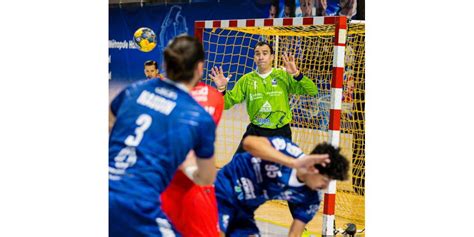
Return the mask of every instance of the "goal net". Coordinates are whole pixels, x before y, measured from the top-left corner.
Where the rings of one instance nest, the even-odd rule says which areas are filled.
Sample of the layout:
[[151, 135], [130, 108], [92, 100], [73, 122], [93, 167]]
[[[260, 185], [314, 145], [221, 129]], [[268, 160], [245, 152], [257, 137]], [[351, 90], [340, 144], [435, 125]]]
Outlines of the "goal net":
[[[334, 49], [335, 25], [326, 23], [331, 21], [331, 17], [314, 17], [309, 18], [291, 18], [269, 19], [202, 21], [196, 22], [196, 36], [202, 39], [206, 54], [205, 73], [204, 82], [214, 85], [208, 75], [212, 66], [222, 66], [225, 75], [233, 74], [227, 89], [232, 89], [236, 81], [243, 75], [256, 69], [253, 57], [253, 48], [258, 41], [265, 40], [273, 46], [275, 53], [274, 67], [282, 66], [282, 53], [289, 53], [295, 55], [297, 67], [316, 83], [319, 91], [317, 96], [290, 95], [290, 104], [293, 115], [291, 126], [294, 141], [308, 154], [316, 144], [328, 141], [332, 71]], [[344, 65], [343, 91], [339, 147], [344, 155], [351, 161], [351, 179], [337, 184], [335, 215], [338, 228], [349, 222], [357, 224], [358, 228], [365, 226], [365, 185], [365, 120], [364, 116], [365, 70], [365, 25], [361, 22], [348, 24], [347, 29]], [[219, 168], [225, 165], [232, 157], [240, 142], [249, 120], [244, 102], [224, 111], [217, 133], [216, 154]], [[259, 208], [256, 213], [256, 219], [289, 228], [292, 219], [285, 202], [273, 201]], [[321, 213], [324, 205], [322, 201], [320, 211], [308, 226], [310, 232], [321, 233]]]

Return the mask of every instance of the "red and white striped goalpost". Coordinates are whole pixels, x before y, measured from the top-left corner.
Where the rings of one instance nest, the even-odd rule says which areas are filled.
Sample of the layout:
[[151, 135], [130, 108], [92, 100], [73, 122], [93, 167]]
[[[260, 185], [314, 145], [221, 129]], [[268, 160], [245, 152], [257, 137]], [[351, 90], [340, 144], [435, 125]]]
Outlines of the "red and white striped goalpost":
[[[342, 101], [342, 95], [344, 68], [345, 50], [347, 30], [347, 18], [344, 16], [330, 16], [328, 17], [307, 17], [285, 18], [251, 19], [227, 20], [217, 20], [195, 21], [195, 36], [202, 42], [203, 33], [204, 29], [221, 28], [248, 27], [262, 27], [285, 26], [300, 26], [323, 25], [335, 25], [334, 51], [333, 64], [333, 75], [331, 85], [331, 98], [330, 107], [329, 130], [329, 143], [336, 147], [339, 147], [340, 137], [340, 128]], [[329, 184], [324, 196], [323, 222], [322, 237], [329, 237], [334, 236], [335, 225], [335, 214], [336, 182], [334, 179]]]
[[[340, 127], [342, 103], [344, 67], [345, 49], [347, 30], [347, 20], [345, 16], [336, 18], [335, 23], [334, 53], [333, 60], [333, 75], [331, 85], [331, 100], [330, 107], [329, 130], [329, 143], [336, 147], [339, 147], [340, 139]], [[325, 237], [334, 236], [335, 222], [335, 209], [336, 187], [336, 180], [331, 180], [324, 196], [323, 223], [322, 236]]]

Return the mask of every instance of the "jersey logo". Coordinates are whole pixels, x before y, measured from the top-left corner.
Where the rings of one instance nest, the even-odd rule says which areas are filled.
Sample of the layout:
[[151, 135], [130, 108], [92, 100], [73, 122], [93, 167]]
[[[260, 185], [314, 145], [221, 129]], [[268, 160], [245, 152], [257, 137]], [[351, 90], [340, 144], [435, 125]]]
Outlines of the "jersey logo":
[[272, 111], [272, 107], [268, 101], [266, 101], [262, 106], [259, 111], [260, 112], [270, 112]]
[[250, 93], [249, 96], [250, 101], [254, 101], [253, 100], [264, 98], [263, 97], [262, 93]]
[[276, 86], [277, 84], [277, 80], [274, 78], [272, 78], [271, 82], [272, 86]]
[[295, 157], [299, 157], [301, 155], [302, 151], [299, 147], [291, 143], [287, 143], [286, 150], [289, 154]]
[[284, 95], [283, 94], [283, 92], [281, 91], [276, 90], [278, 91], [272, 91], [265, 93], [268, 95], [272, 97], [276, 97]]
[[272, 143], [274, 148], [278, 150], [284, 150], [286, 147], [286, 143], [284, 139], [280, 138], [275, 138], [271, 140]]
[[263, 118], [257, 118], [257, 121], [259, 125], [266, 125], [270, 124], [270, 119], [266, 118], [267, 119]]
[[311, 215], [311, 216], [316, 214], [319, 209], [319, 204], [311, 204], [313, 205], [309, 205], [308, 210], [307, 208], [306, 213], [307, 215]]
[[237, 192], [237, 190], [242, 191], [243, 188], [243, 191], [244, 195], [242, 195], [242, 193], [238, 195], [238, 199], [241, 200], [244, 198], [246, 199], [244, 200], [254, 199], [256, 198], [255, 191], [255, 189], [252, 181], [249, 179], [245, 177], [241, 177], [237, 182], [242, 189], [235, 187], [234, 188]]

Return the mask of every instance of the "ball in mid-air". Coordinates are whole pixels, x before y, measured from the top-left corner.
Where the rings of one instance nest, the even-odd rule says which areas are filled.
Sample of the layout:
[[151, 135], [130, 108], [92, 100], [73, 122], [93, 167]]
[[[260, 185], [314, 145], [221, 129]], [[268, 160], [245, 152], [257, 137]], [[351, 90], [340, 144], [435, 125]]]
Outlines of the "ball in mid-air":
[[156, 39], [156, 35], [153, 30], [149, 29], [151, 28], [142, 27], [135, 31], [134, 36], [134, 41], [140, 51], [145, 52], [149, 52], [155, 48], [157, 43]]

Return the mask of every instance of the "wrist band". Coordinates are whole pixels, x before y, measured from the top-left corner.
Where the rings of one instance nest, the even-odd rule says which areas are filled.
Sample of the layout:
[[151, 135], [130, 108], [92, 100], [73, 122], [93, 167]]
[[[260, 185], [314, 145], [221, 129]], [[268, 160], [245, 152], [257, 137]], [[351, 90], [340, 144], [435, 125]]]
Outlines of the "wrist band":
[[220, 92], [224, 92], [225, 91], [227, 86], [225, 85], [226, 86], [217, 87], [217, 90]]
[[293, 77], [296, 81], [300, 81], [303, 77], [304, 76], [303, 73], [299, 72], [299, 74], [295, 77], [294, 75]]
[[183, 171], [184, 173], [189, 179], [194, 180], [193, 175], [194, 177], [194, 174], [198, 168], [196, 167], [198, 166], [187, 166]]

